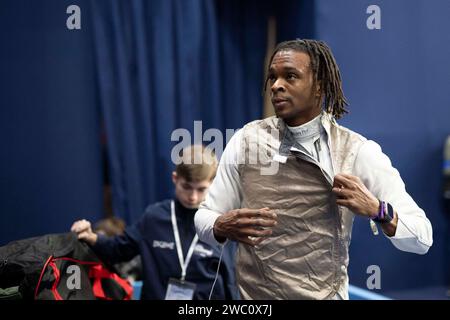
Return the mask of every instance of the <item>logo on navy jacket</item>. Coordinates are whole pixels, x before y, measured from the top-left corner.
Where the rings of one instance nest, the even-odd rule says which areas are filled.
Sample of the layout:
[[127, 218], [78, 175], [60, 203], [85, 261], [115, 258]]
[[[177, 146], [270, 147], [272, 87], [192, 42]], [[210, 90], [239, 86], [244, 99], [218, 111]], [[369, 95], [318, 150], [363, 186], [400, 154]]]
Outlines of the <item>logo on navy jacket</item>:
[[166, 249], [174, 250], [175, 246], [174, 242], [168, 242], [160, 240], [153, 240], [153, 248], [157, 248]]
[[[201, 257], [209, 257], [213, 256], [214, 253], [212, 249], [200, 243], [199, 243], [195, 246], [194, 250], [194, 254], [195, 254]], [[153, 248], [159, 248], [163, 249], [174, 250], [175, 246], [174, 242], [169, 242], [161, 240], [153, 240]]]

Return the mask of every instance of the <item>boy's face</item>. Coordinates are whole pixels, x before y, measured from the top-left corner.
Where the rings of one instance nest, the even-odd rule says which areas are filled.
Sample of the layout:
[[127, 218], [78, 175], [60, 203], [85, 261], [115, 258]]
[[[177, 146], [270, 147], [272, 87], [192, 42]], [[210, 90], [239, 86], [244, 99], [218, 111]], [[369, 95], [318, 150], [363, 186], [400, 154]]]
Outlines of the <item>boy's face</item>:
[[206, 195], [207, 190], [211, 183], [210, 179], [197, 182], [189, 182], [184, 178], [176, 174], [176, 172], [172, 172], [172, 180], [175, 186], [175, 193], [176, 197], [184, 207], [192, 209], [196, 209], [199, 205], [204, 199]]

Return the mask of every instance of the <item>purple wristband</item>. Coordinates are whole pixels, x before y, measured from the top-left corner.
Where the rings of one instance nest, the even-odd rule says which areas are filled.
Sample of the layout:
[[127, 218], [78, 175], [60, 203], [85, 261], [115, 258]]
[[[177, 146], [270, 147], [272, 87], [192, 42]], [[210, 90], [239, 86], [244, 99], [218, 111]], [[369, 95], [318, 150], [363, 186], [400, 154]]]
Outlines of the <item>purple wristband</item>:
[[383, 220], [383, 219], [385, 215], [385, 202], [380, 200], [378, 200], [379, 202], [379, 208], [378, 213], [374, 216], [371, 217], [371, 219], [376, 221]]
[[376, 222], [384, 224], [384, 223], [388, 223], [393, 220], [394, 212], [392, 206], [388, 203], [384, 201], [379, 200], [380, 204], [379, 212], [378, 213], [376, 217], [372, 218], [373, 221]]
[[385, 214], [385, 202], [380, 200], [380, 208], [377, 218], [380, 220], [384, 220]]

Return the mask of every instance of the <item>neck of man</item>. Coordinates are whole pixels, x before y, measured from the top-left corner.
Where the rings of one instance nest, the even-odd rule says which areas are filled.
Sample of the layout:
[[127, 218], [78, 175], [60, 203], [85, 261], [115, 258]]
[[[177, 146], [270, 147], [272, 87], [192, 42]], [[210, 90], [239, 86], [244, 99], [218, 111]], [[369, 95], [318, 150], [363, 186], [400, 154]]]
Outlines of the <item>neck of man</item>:
[[317, 106], [317, 107], [307, 110], [304, 111], [292, 118], [287, 119], [283, 119], [286, 124], [291, 127], [296, 127], [304, 124], [309, 122], [321, 114], [322, 110], [320, 106]]
[[300, 143], [307, 141], [311, 139], [314, 139], [320, 136], [322, 130], [323, 130], [321, 122], [321, 116], [320, 114], [314, 118], [306, 123], [298, 126], [291, 126], [287, 125], [287, 127], [292, 133], [295, 140]]

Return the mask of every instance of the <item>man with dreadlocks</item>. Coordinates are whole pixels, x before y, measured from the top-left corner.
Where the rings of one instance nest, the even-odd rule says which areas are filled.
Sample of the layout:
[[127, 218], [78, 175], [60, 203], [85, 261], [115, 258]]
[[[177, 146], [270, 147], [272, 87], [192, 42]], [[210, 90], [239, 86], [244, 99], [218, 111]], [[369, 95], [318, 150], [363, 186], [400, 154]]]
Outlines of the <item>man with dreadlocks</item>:
[[[200, 239], [212, 244], [227, 243], [227, 239], [239, 241], [236, 272], [241, 296], [245, 299], [348, 299], [348, 252], [353, 220], [356, 215], [368, 220], [373, 232], [378, 235], [377, 225], [397, 249], [424, 255], [432, 244], [432, 227], [424, 212], [406, 192], [404, 182], [378, 144], [338, 124], [334, 121], [345, 114], [347, 103], [343, 93], [339, 69], [329, 48], [324, 42], [313, 40], [295, 40], [280, 43], [275, 49], [270, 61], [266, 86], [270, 86], [272, 103], [277, 116], [252, 122], [236, 133], [228, 144], [221, 159], [216, 177], [194, 219]], [[277, 170], [263, 170], [277, 163]]]

